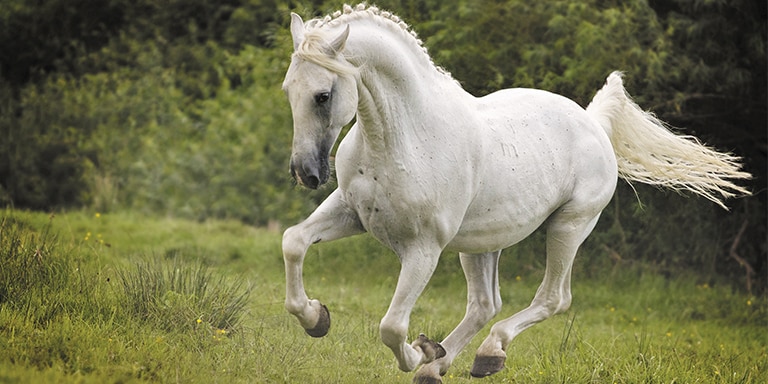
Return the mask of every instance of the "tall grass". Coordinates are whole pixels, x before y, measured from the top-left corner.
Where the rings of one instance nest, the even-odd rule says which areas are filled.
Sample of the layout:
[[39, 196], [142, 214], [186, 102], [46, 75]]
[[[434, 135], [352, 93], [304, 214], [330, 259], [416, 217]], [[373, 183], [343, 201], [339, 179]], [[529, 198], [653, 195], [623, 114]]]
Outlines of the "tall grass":
[[13, 217], [1, 217], [0, 222], [0, 286], [0, 304], [5, 304], [25, 315], [27, 319], [40, 324], [44, 324], [52, 320], [61, 311], [72, 311], [77, 299], [65, 296], [61, 293], [72, 289], [87, 289], [78, 278], [77, 266], [68, 250], [59, 248], [57, 244], [57, 236], [51, 232], [50, 222], [38, 230], [25, 222]]
[[241, 281], [231, 284], [222, 276], [215, 276], [209, 267], [200, 259], [194, 264], [183, 262], [181, 257], [175, 256], [170, 261], [156, 258], [151, 260], [136, 263], [133, 270], [118, 272], [122, 285], [122, 299], [129, 314], [143, 321], [149, 321], [166, 330], [181, 330], [194, 328], [203, 322], [219, 330], [230, 331], [236, 329], [240, 322], [250, 295], [250, 289]]

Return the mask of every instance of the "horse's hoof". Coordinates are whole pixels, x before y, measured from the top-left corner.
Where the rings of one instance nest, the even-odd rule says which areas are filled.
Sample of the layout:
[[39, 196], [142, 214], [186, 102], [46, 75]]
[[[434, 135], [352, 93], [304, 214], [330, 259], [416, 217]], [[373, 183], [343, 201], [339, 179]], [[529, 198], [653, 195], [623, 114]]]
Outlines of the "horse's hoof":
[[506, 359], [506, 355], [498, 356], [482, 356], [478, 355], [475, 359], [470, 373], [472, 377], [480, 378], [494, 374], [502, 370]]
[[330, 314], [326, 306], [322, 304], [322, 310], [320, 312], [317, 324], [313, 328], [309, 329], [305, 329], [305, 332], [312, 337], [318, 338], [324, 336], [328, 333], [331, 323]]
[[417, 347], [416, 346], [420, 347], [422, 351], [427, 358], [426, 364], [427, 363], [446, 356], [446, 352], [444, 348], [437, 342], [431, 340], [423, 334], [420, 334], [418, 338], [411, 346]]
[[413, 380], [413, 384], [442, 384], [442, 381], [440, 377], [426, 376], [415, 376]]

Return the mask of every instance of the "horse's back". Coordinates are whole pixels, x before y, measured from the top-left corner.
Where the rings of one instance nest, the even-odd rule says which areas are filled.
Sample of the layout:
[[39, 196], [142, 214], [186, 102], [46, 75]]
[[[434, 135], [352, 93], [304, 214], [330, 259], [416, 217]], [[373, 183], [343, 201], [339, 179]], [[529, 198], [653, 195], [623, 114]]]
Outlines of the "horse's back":
[[613, 192], [617, 178], [616, 161], [607, 133], [576, 103], [562, 96], [540, 90], [519, 88], [499, 91], [478, 99], [476, 109], [481, 126], [474, 128], [483, 136], [482, 161], [475, 198], [467, 211], [462, 227], [452, 243], [452, 248], [474, 251], [506, 247], [525, 238], [558, 209], [567, 204], [575, 210], [594, 215], [605, 206]]
[[[542, 90], [522, 88], [514, 88], [499, 91], [477, 99], [479, 113], [484, 124], [479, 128], [485, 139], [485, 156], [496, 159], [495, 166], [507, 169], [512, 166], [520, 164], [526, 170], [533, 172], [536, 178], [548, 177], [561, 180], [569, 175], [574, 176], [586, 167], [595, 172], [594, 166], [606, 166], [606, 173], [610, 173], [615, 157], [607, 132], [579, 105], [566, 97]], [[524, 179], [532, 175], [523, 175]]]

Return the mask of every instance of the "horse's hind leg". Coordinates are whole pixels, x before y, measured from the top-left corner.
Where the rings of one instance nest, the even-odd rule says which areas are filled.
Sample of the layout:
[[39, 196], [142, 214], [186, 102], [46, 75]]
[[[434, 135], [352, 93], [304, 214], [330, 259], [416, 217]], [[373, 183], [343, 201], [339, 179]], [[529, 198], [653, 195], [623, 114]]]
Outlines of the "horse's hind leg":
[[340, 197], [340, 192], [336, 190], [304, 221], [288, 229], [284, 232], [282, 244], [286, 276], [286, 293], [285, 306], [288, 311], [297, 317], [302, 326], [311, 337], [322, 337], [328, 332], [330, 325], [330, 316], [327, 308], [317, 300], [310, 300], [305, 292], [302, 275], [304, 258], [309, 245], [322, 241], [329, 241], [361, 233], [363, 229], [356, 215]]
[[484, 377], [500, 371], [504, 366], [506, 355], [505, 351], [512, 339], [529, 327], [569, 308], [571, 301], [570, 281], [573, 262], [578, 248], [592, 230], [597, 222], [599, 215], [587, 218], [570, 215], [561, 210], [551, 217], [547, 229], [546, 253], [547, 252], [545, 276], [532, 302], [528, 307], [509, 318], [494, 324], [489, 335], [479, 347], [474, 364], [470, 373], [476, 377]]

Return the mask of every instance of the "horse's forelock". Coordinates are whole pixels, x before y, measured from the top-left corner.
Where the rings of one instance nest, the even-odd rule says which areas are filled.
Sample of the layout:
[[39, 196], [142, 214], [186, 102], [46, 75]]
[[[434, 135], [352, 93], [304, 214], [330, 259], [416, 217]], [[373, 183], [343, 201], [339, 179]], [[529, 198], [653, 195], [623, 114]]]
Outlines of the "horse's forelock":
[[333, 55], [328, 53], [328, 44], [324, 36], [319, 33], [313, 31], [307, 33], [294, 54], [298, 58], [311, 62], [340, 75], [351, 75], [356, 73], [358, 69], [338, 55]]

